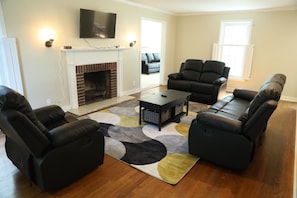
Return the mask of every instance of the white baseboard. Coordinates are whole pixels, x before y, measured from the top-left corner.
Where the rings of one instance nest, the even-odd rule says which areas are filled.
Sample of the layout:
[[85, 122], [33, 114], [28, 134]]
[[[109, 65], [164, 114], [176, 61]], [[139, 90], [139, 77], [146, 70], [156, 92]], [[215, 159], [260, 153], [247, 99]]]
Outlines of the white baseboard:
[[142, 90], [139, 88], [135, 88], [137, 89], [132, 89], [127, 91], [123, 91], [121, 94], [122, 95], [129, 95], [137, 93], [138, 93]]

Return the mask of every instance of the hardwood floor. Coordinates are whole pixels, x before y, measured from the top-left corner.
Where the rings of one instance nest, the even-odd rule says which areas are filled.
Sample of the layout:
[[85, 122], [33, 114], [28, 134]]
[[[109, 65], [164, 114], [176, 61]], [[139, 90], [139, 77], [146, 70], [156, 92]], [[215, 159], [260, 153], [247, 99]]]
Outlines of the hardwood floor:
[[79, 198], [84, 197], [166, 197], [209, 197], [213, 198], [252, 197], [257, 197], [261, 198], [270, 197], [293, 197], [294, 162], [295, 152], [295, 132], [297, 103], [280, 101], [278, 107], [270, 119], [263, 140], [262, 144], [257, 150], [254, 158], [249, 167], [244, 171], [237, 171], [231, 170], [200, 160], [197, 163], [185, 177], [175, 186], [167, 184], [159, 180], [145, 174], [105, 154], [105, 159], [104, 164], [89, 174], [72, 184], [59, 191], [52, 193], [43, 192], [36, 186], [28, 181], [23, 174], [19, 172], [6, 156], [4, 145], [4, 135], [0, 133], [0, 197], [32, 197], [37, 198], [41, 197], [50, 198], [56, 197], [71, 198], [75, 197]]

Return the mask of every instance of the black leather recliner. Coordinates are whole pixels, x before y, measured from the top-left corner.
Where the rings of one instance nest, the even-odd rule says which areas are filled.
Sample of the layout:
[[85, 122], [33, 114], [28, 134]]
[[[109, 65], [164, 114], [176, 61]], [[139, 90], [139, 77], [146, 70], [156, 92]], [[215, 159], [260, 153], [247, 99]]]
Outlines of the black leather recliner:
[[192, 93], [190, 100], [195, 102], [199, 102], [207, 104], [214, 104], [217, 100], [220, 89], [225, 85], [226, 85], [229, 74], [230, 68], [225, 66], [225, 63], [220, 61], [208, 60], [204, 62], [199, 59], [188, 59], [183, 63], [181, 65], [179, 73], [173, 73], [168, 75], [168, 79], [167, 86], [168, 89], [172, 89], [179, 90]]
[[238, 169], [243, 169], [247, 168], [254, 155], [255, 150], [260, 144], [261, 137], [267, 126], [267, 122], [274, 111], [277, 107], [286, 80], [286, 76], [282, 74], [275, 74], [266, 80], [266, 81], [261, 87], [257, 93], [257, 91], [242, 89], [235, 89], [232, 95], [227, 96], [210, 107], [208, 110], [198, 113], [197, 117], [192, 122], [189, 131], [188, 141], [189, 145], [189, 153], [214, 163], [231, 168]]
[[98, 131], [99, 127], [98, 123], [89, 119], [79, 120], [65, 116], [64, 112], [59, 106], [53, 105], [33, 110], [25, 97], [13, 90], [4, 86], [0, 86], [0, 126], [1, 130], [6, 136], [5, 148], [8, 157], [18, 169], [20, 169], [29, 179], [35, 183], [45, 191], [55, 191], [73, 182], [96, 168], [103, 163], [104, 157], [104, 136]]

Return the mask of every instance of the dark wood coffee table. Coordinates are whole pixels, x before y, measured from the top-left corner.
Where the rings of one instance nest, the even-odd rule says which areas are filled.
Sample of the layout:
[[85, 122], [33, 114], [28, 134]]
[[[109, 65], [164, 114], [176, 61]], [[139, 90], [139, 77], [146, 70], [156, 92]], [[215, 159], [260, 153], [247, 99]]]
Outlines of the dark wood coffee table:
[[[145, 97], [139, 99], [139, 125], [143, 121], [152, 123], [158, 125], [159, 131], [161, 131], [161, 125], [167, 122], [172, 121], [178, 121], [180, 117], [184, 114], [188, 115], [188, 110], [189, 100], [191, 93], [175, 90], [170, 89], [168, 90]], [[186, 112], [183, 112], [183, 107], [186, 103]]]

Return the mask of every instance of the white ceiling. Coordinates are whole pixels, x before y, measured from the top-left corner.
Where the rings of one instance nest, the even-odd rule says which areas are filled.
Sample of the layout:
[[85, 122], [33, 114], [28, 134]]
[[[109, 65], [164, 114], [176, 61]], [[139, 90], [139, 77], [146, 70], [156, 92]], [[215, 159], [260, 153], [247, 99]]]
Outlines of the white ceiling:
[[159, 10], [165, 12], [175, 14], [187, 14], [191, 13], [212, 12], [240, 11], [257, 10], [269, 10], [292, 9], [297, 9], [297, 0], [117, 0], [117, 1], [131, 4], [139, 6], [146, 7]]

